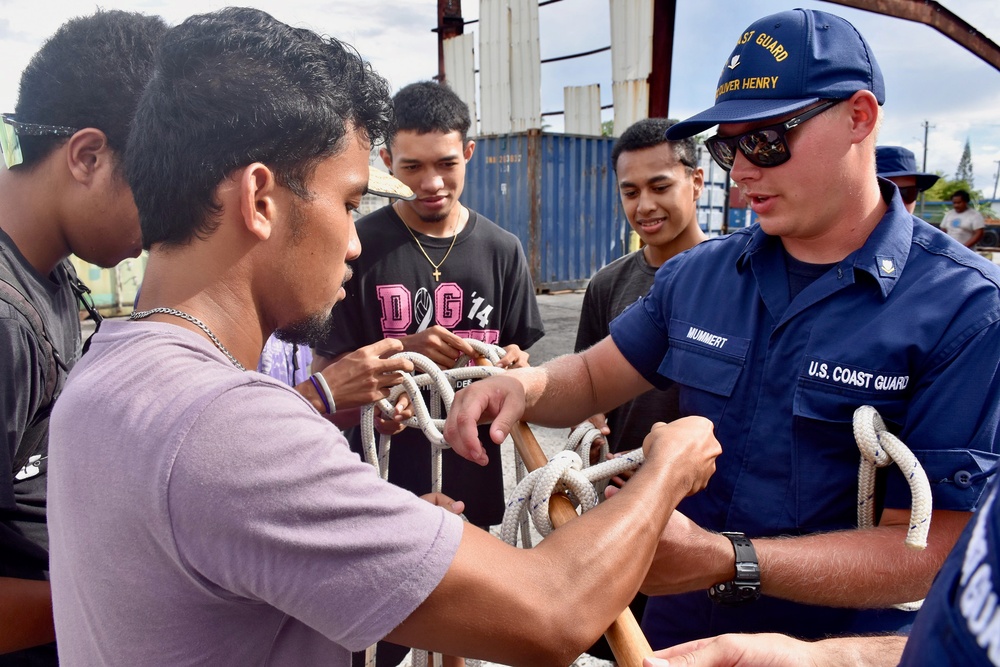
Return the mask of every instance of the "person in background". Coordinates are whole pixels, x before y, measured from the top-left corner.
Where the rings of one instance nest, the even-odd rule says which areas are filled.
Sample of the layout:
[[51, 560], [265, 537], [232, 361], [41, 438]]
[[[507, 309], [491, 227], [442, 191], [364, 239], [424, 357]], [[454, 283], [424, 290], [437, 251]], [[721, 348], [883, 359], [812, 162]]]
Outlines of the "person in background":
[[[1000, 269], [908, 213], [894, 185], [875, 176], [876, 133], [885, 96], [883, 76], [867, 42], [847, 20], [827, 12], [799, 9], [763, 17], [744, 30], [725, 59], [712, 108], [672, 126], [666, 134], [673, 141], [719, 126], [704, 143], [757, 215], [760, 223], [724, 237], [708, 239], [661, 266], [650, 292], [611, 323], [609, 336], [586, 351], [479, 381], [457, 394], [443, 431], [449, 444], [479, 452], [476, 423], [490, 420], [492, 442], [501, 442], [519, 418], [550, 426], [569, 426], [656, 387], [679, 386], [681, 414], [711, 419], [725, 451], [705, 492], [684, 500], [668, 523], [642, 591], [651, 594], [641, 623], [654, 649], [728, 632], [781, 632], [802, 638], [907, 632], [916, 614], [890, 606], [921, 599], [985, 493], [985, 472], [997, 463], [1000, 445]], [[908, 549], [911, 496], [905, 473], [887, 467], [876, 491], [882, 510], [874, 528], [859, 529], [857, 513], [859, 454], [852, 423], [856, 409], [871, 405], [920, 462], [930, 480], [933, 508], [926, 550]]]
[[[320, 370], [362, 347], [388, 338], [404, 350], [422, 353], [443, 368], [451, 368], [461, 354], [476, 355], [464, 337], [505, 347], [502, 367], [527, 366], [527, 349], [543, 336], [544, 329], [525, 257], [518, 238], [460, 203], [467, 166], [476, 146], [468, 137], [471, 120], [467, 105], [448, 87], [429, 80], [406, 86], [393, 96], [394, 122], [381, 156], [389, 170], [415, 193], [413, 200], [400, 199], [358, 221], [358, 234], [365, 252], [351, 264], [355, 272], [344, 302], [335, 310], [333, 334], [317, 347], [313, 370]], [[442, 492], [465, 503], [467, 519], [481, 528], [501, 523], [504, 507], [502, 465], [498, 455], [488, 467], [481, 467], [446, 449], [442, 454]], [[431, 490], [431, 444], [418, 429], [406, 429], [394, 436], [388, 481], [421, 495]], [[405, 650], [383, 646], [378, 652], [380, 665], [398, 664]], [[360, 426], [347, 434], [356, 452], [362, 452]]]
[[347, 667], [350, 654], [388, 635], [395, 643], [507, 664], [567, 665], [604, 630], [631, 599], [651, 561], [656, 540], [677, 500], [704, 487], [721, 449], [708, 420], [696, 417], [658, 425], [644, 442], [645, 462], [619, 494], [556, 531], [533, 550], [516, 549], [456, 516], [462, 504], [435, 494], [431, 503], [383, 480], [351, 451], [341, 433], [298, 391], [253, 370], [266, 339], [277, 330], [285, 341], [311, 344], [325, 336], [352, 270], [347, 263], [361, 253], [352, 215], [369, 186], [369, 148], [386, 135], [391, 112], [388, 86], [352, 47], [246, 7], [190, 17], [166, 33], [131, 130], [125, 163], [149, 253], [142, 294], [131, 319], [106, 321], [68, 380], [52, 415], [49, 476], [52, 592], [59, 650], [72, 664], [329, 665]]
[[941, 224], [941, 228], [958, 242], [969, 248], [973, 248], [983, 236], [985, 227], [985, 221], [981, 213], [974, 208], [970, 207], [970, 194], [965, 190], [957, 190], [951, 195], [952, 209], [944, 214]]
[[877, 175], [895, 183], [906, 208], [911, 214], [915, 212], [916, 200], [920, 193], [930, 188], [941, 178], [935, 174], [917, 172], [914, 152], [900, 146], [890, 146], [886, 145], [876, 147], [876, 169]]
[[[703, 170], [697, 166], [695, 140], [668, 141], [664, 133], [674, 122], [666, 119], [643, 119], [626, 129], [612, 147], [611, 160], [617, 179], [622, 206], [628, 223], [642, 241], [642, 247], [602, 268], [590, 280], [584, 297], [575, 346], [578, 353], [608, 336], [610, 322], [651, 288], [656, 271], [663, 263], [705, 239], [697, 219], [697, 202], [704, 184]], [[603, 415], [594, 415], [590, 421], [603, 432], [612, 453], [639, 447], [655, 422], [669, 422], [679, 418], [678, 389], [674, 385], [664, 390], [653, 389]], [[603, 638], [587, 652], [602, 659], [614, 659], [610, 648]], [[640, 595], [629, 605], [636, 617], [641, 618], [646, 596]], [[591, 459], [595, 463], [601, 443], [596, 439]]]
[[[667, 141], [665, 132], [675, 121], [663, 119], [643, 119], [626, 129], [613, 145], [611, 157], [627, 222], [644, 244], [639, 250], [616, 260], [599, 270], [590, 280], [584, 297], [574, 350], [581, 352], [608, 336], [610, 322], [635, 301], [649, 292], [657, 269], [674, 256], [696, 245], [706, 238], [697, 221], [697, 202], [704, 185], [703, 171], [697, 164], [695, 140], [689, 138], [678, 141]], [[637, 447], [656, 421], [669, 422], [679, 417], [677, 386], [662, 390], [652, 390], [614, 409], [607, 415], [595, 415], [591, 421], [606, 434], [611, 453]]]
[[142, 252], [138, 214], [121, 165], [129, 129], [138, 100], [152, 70], [153, 50], [167, 27], [161, 18], [122, 11], [101, 11], [65, 22], [42, 46], [22, 72], [15, 111], [0, 118], [0, 148], [5, 166], [0, 168], [0, 199], [5, 207], [0, 219], [0, 415], [4, 437], [0, 447], [0, 654], [0, 665], [56, 665], [57, 661], [50, 595], [46, 492], [48, 461], [49, 414], [68, 373], [81, 355], [80, 297], [86, 293], [67, 258], [72, 254], [99, 267], [111, 267]]

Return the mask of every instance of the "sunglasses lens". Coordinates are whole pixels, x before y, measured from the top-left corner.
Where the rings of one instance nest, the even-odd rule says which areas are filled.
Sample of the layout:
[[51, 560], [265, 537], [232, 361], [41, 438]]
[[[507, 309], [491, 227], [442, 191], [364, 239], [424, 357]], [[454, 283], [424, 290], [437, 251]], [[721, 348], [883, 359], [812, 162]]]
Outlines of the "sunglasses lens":
[[907, 204], [913, 203], [917, 198], [919, 193], [916, 186], [907, 186], [905, 187], [900, 187], [899, 189], [902, 200]]
[[780, 134], [774, 130], [768, 128], [748, 133], [740, 137], [739, 144], [741, 150], [751, 163], [761, 167], [770, 167], [779, 165], [788, 160], [790, 156], [787, 145]]
[[706, 145], [713, 158], [724, 170], [728, 171], [732, 168], [735, 156], [731, 142], [732, 138], [723, 138], [713, 137], [706, 141]]
[[18, 137], [16, 132], [12, 126], [4, 122], [0, 122], [0, 152], [2, 152], [4, 163], [8, 169], [22, 163], [23, 159]]

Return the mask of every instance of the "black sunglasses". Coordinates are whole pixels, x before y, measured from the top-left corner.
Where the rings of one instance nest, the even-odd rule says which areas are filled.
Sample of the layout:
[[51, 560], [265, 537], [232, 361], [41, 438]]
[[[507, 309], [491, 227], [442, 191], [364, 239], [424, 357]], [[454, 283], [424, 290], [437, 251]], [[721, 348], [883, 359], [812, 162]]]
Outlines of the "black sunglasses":
[[727, 137], [714, 136], [704, 141], [714, 160], [726, 171], [732, 170], [737, 147], [750, 163], [763, 168], [775, 167], [786, 162], [791, 158], [790, 149], [785, 139], [785, 133], [838, 104], [841, 100], [829, 100], [809, 110], [784, 122], [755, 129], [744, 134]]
[[901, 198], [905, 204], [913, 203], [917, 198], [920, 191], [917, 186], [898, 186]]

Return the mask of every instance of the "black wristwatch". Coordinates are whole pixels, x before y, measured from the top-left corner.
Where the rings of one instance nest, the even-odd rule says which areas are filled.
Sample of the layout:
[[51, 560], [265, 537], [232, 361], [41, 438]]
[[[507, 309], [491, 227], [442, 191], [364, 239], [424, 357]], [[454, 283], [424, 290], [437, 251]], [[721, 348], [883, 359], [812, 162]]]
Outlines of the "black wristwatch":
[[716, 603], [727, 606], [739, 606], [757, 600], [760, 595], [760, 570], [755, 550], [751, 542], [743, 533], [735, 532], [724, 532], [720, 534], [725, 536], [732, 542], [735, 552], [735, 563], [736, 577], [731, 581], [717, 584], [711, 587], [708, 592], [710, 598]]

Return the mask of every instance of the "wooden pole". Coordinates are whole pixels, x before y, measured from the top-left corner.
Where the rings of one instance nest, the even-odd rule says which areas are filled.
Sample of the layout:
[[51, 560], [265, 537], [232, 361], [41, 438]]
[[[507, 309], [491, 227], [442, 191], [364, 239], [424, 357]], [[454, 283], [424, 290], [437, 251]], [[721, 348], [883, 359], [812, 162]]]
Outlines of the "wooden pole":
[[[652, 655], [652, 650], [641, 630], [630, 608], [626, 607], [604, 634], [620, 667], [642, 667], [643, 658]], [[528, 425], [520, 420], [511, 432], [511, 436], [516, 448], [529, 472], [546, 465], [548, 460]], [[576, 511], [566, 494], [555, 494], [550, 499], [550, 517], [554, 526], [558, 527], [577, 517]]]

